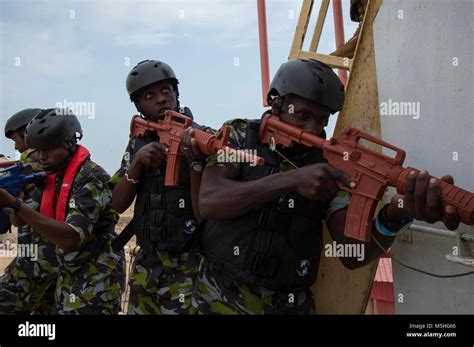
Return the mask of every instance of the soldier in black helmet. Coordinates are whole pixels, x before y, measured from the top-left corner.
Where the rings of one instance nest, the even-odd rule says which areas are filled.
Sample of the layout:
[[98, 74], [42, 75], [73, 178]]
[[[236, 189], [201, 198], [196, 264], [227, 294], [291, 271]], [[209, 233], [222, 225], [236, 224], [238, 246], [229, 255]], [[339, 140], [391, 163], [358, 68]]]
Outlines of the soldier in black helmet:
[[28, 224], [35, 231], [54, 245], [58, 265], [53, 314], [118, 314], [124, 285], [123, 252], [113, 252], [111, 243], [115, 236], [114, 229], [118, 216], [111, 206], [112, 191], [109, 185], [110, 176], [98, 165], [91, 160], [89, 151], [83, 146], [77, 143], [82, 137], [82, 130], [77, 117], [67, 110], [57, 109], [47, 109], [36, 115], [26, 128], [25, 140], [28, 147], [36, 149], [38, 153], [38, 159], [48, 174], [44, 186], [39, 186], [32, 194], [33, 204], [28, 205], [24, 202], [10, 195], [7, 191], [0, 189], [0, 207], [16, 218], [20, 224]]
[[[20, 254], [9, 264], [0, 280], [0, 313], [37, 314], [48, 314], [52, 312], [57, 278], [58, 266], [55, 254], [54, 245], [37, 233], [32, 230], [30, 226], [26, 225], [18, 228], [18, 239], [17, 244], [19, 249], [23, 247], [32, 247], [36, 253], [34, 257], [27, 257]], [[8, 119], [5, 125], [5, 136], [15, 142], [15, 149], [21, 153], [20, 160], [22, 167], [22, 174], [29, 174], [42, 171], [42, 166], [38, 161], [36, 150], [25, 145], [25, 131], [28, 123], [43, 110], [36, 108], [27, 108], [16, 113]], [[34, 184], [29, 184], [23, 191], [22, 198], [27, 204], [31, 203], [31, 194], [34, 189]]]
[[28, 149], [25, 143], [24, 138], [25, 131], [28, 124], [36, 115], [42, 111], [41, 109], [37, 108], [29, 108], [20, 111], [16, 113], [7, 120], [4, 131], [6, 137], [14, 141], [15, 145], [15, 149], [22, 153], [26, 152], [28, 153], [35, 152], [31, 149]]
[[[339, 245], [356, 245], [362, 242], [344, 237], [344, 227], [349, 199], [345, 192], [339, 190], [338, 183], [348, 187], [354, 184], [350, 178], [327, 163], [320, 150], [299, 145], [290, 149], [277, 146], [274, 152], [259, 140], [260, 120], [235, 119], [226, 123], [232, 126], [231, 145], [238, 149], [253, 149], [266, 160], [264, 166], [253, 166], [248, 163], [228, 163], [221, 160], [218, 155], [209, 157], [203, 176], [199, 197], [199, 210], [206, 223], [200, 237], [200, 250], [204, 257], [199, 266], [192, 303], [199, 313], [250, 314], [313, 313], [314, 305], [310, 288], [316, 279], [320, 256], [323, 252], [322, 223], [326, 223], [333, 239]], [[324, 129], [331, 114], [341, 110], [344, 99], [344, 89], [336, 74], [326, 64], [313, 60], [295, 60], [283, 64], [277, 72], [270, 86], [268, 97], [271, 110], [267, 111], [285, 122], [321, 137], [326, 138]], [[428, 182], [427, 173], [411, 174], [406, 185], [410, 188], [404, 197], [397, 196], [381, 210], [374, 223], [373, 236], [386, 249], [391, 245], [401, 228], [410, 223], [413, 217], [434, 221], [442, 219], [449, 228], [457, 228], [459, 218], [454, 209], [442, 213], [439, 187], [436, 182]], [[360, 245], [363, 252], [343, 253], [339, 258], [344, 265], [351, 269], [364, 266], [382, 254], [375, 241]], [[400, 198], [404, 199], [404, 208], [398, 208]]]
[[[166, 146], [159, 144], [156, 134], [148, 134], [144, 137], [130, 138], [120, 169], [111, 179], [116, 186], [113, 193], [113, 206], [120, 213], [126, 210], [136, 197], [133, 219], [119, 237], [124, 239], [120, 246], [124, 245], [131, 235], [128, 231], [135, 232], [140, 249], [136, 257], [130, 277], [130, 293], [128, 314], [187, 314], [192, 313], [191, 297], [194, 277], [196, 273], [194, 256], [190, 252], [200, 219], [196, 206], [201, 172], [206, 163], [193, 138], [193, 131], [191, 128], [184, 136], [181, 149], [185, 156], [181, 166], [179, 187], [164, 187], [164, 179], [166, 160]], [[130, 98], [143, 118], [151, 120], [160, 120], [164, 110], [174, 110], [192, 118], [191, 110], [180, 106], [179, 99], [178, 80], [172, 68], [164, 62], [153, 60], [146, 60], [137, 64], [128, 74], [126, 85]], [[205, 129], [193, 122], [192, 128]]]

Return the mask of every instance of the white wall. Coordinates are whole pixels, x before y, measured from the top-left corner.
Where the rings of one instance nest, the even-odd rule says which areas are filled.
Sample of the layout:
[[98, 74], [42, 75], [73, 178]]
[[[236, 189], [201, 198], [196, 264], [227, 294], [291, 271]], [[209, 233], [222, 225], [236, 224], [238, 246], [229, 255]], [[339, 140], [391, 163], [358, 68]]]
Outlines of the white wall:
[[[374, 25], [375, 46], [379, 93], [379, 101], [418, 102], [420, 107], [419, 120], [415, 114], [402, 116], [390, 115], [381, 115], [383, 139], [408, 151], [405, 165], [424, 168], [437, 177], [447, 174], [454, 176], [457, 185], [474, 192], [474, 94], [473, 33], [474, 2], [470, 0], [442, 1], [384, 0]], [[403, 295], [403, 303], [396, 303], [397, 313], [474, 313], [474, 275], [455, 279], [438, 279], [414, 272], [393, 263], [396, 302], [399, 293]], [[440, 274], [452, 274], [470, 271], [474, 269], [446, 261], [445, 255], [452, 252], [454, 240], [413, 232], [413, 243], [397, 240], [393, 248], [394, 256], [405, 263]], [[474, 228], [463, 226], [457, 231], [468, 231], [474, 234]], [[458, 161], [453, 160], [454, 152], [458, 152]], [[434, 226], [443, 230], [443, 225], [439, 223]], [[458, 66], [453, 66], [456, 57]], [[418, 225], [427, 225], [417, 221]]]

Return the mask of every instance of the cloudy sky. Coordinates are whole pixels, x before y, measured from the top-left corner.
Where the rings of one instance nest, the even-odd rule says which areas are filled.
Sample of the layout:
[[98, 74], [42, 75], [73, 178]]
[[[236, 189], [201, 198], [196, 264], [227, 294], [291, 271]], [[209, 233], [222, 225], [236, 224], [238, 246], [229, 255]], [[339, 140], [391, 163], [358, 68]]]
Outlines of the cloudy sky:
[[[256, 0], [134, 0], [81, 0], [0, 0], [0, 105], [2, 132], [6, 119], [19, 110], [30, 107], [50, 108], [65, 102], [83, 103], [86, 107], [80, 119], [84, 132], [83, 144], [89, 148], [93, 159], [111, 173], [117, 169], [128, 140], [130, 118], [137, 112], [130, 102], [125, 87], [126, 74], [138, 62], [145, 59], [163, 60], [172, 66], [180, 81], [181, 104], [191, 107], [197, 122], [218, 128], [225, 120], [233, 118], [258, 118], [264, 110], [262, 105]], [[267, 0], [267, 16], [270, 63], [270, 75], [274, 74], [281, 63], [287, 60], [301, 6], [303, 0]], [[328, 53], [335, 48], [331, 5], [318, 52]], [[343, 5], [346, 40], [355, 32], [356, 24], [349, 20], [349, 0], [342, 0]], [[2, 136], [0, 142], [0, 153], [15, 157], [13, 143]], [[315, 0], [310, 28], [312, 32], [320, 2]], [[334, 125], [334, 118], [329, 124], [330, 132]], [[305, 47], [310, 46], [308, 37]]]

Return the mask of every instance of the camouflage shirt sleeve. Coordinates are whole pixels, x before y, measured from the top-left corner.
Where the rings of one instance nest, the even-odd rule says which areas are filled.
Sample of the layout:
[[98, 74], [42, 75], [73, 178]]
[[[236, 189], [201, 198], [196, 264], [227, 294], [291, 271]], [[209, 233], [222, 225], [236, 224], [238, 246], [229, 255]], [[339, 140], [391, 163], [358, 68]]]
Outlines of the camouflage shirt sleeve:
[[69, 203], [69, 207], [65, 222], [75, 230], [80, 235], [80, 242], [79, 247], [90, 239], [93, 235], [94, 226], [101, 216], [103, 209], [111, 203], [112, 193], [108, 185], [102, 181], [95, 177], [91, 177], [86, 182], [79, 187], [73, 190]]
[[135, 152], [134, 150], [135, 144], [135, 138], [131, 137], [125, 151], [124, 155], [123, 155], [120, 167], [116, 172], [111, 178], [109, 183], [113, 188], [120, 181], [125, 174], [128, 168], [133, 160]]
[[20, 161], [23, 167], [22, 174], [30, 174], [34, 172], [36, 172], [43, 171], [43, 167], [35, 158], [36, 154], [37, 155], [35, 150], [31, 149], [28, 149], [22, 153], [20, 157]]
[[[228, 147], [235, 149], [244, 149], [245, 145], [247, 126], [247, 122], [243, 119], [234, 119], [225, 122], [223, 126], [227, 125], [230, 126], [230, 134], [228, 143]], [[209, 156], [206, 167], [213, 167], [215, 166], [226, 167], [233, 171], [240, 170], [241, 163], [236, 162], [232, 162], [226, 157], [224, 152], [220, 152], [216, 154]], [[216, 135], [223, 129], [221, 128]]]

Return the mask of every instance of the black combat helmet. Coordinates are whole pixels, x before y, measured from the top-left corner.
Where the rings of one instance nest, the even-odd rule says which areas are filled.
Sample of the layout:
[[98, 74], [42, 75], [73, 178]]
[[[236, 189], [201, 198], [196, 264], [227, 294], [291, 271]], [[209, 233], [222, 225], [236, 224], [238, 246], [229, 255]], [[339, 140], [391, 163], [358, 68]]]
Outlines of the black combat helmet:
[[341, 110], [344, 100], [344, 87], [338, 77], [330, 67], [323, 63], [312, 59], [299, 59], [283, 63], [276, 73], [270, 85], [267, 97], [268, 103], [271, 105], [274, 96], [284, 97], [285, 95], [292, 94], [300, 96], [326, 107], [333, 113]]
[[144, 87], [157, 82], [170, 79], [173, 84], [177, 97], [179, 96], [178, 87], [178, 80], [172, 68], [167, 64], [163, 62], [155, 60], [145, 60], [138, 63], [128, 74], [126, 82], [126, 87], [131, 100], [134, 101], [135, 93]]
[[30, 121], [43, 110], [36, 108], [29, 108], [20, 111], [11, 116], [7, 121], [5, 125], [5, 135], [7, 138], [11, 138], [12, 133], [17, 131], [27, 126]]
[[68, 109], [48, 109], [44, 110], [31, 120], [26, 129], [25, 140], [26, 144], [29, 148], [42, 149], [64, 144], [69, 144], [71, 139], [77, 140], [82, 138], [82, 131], [81, 126], [76, 116]]

